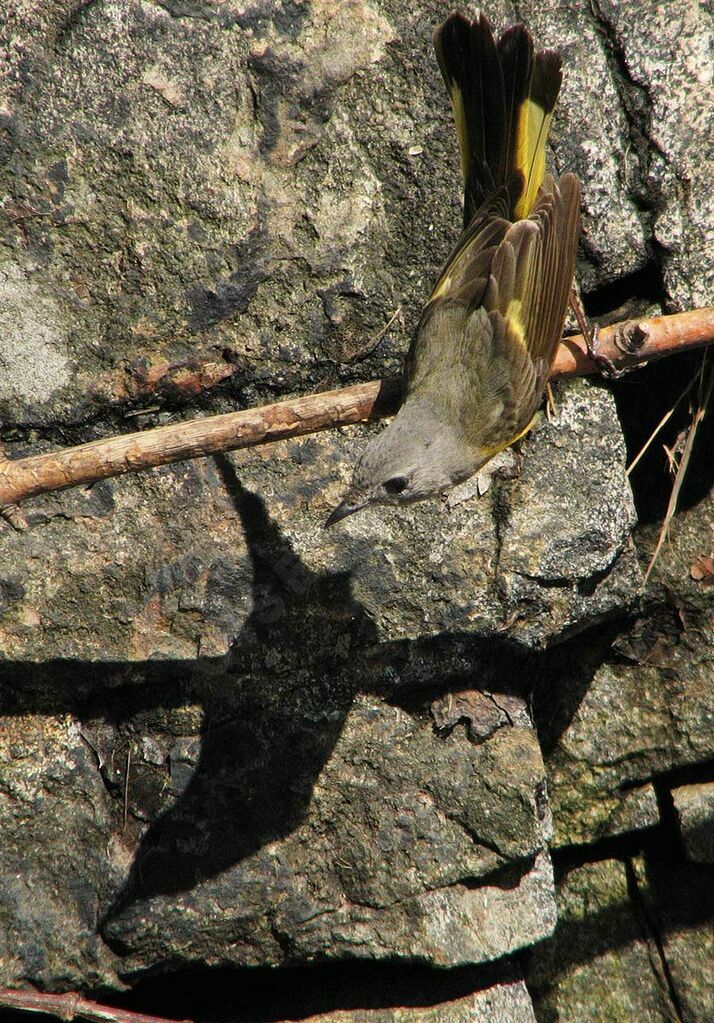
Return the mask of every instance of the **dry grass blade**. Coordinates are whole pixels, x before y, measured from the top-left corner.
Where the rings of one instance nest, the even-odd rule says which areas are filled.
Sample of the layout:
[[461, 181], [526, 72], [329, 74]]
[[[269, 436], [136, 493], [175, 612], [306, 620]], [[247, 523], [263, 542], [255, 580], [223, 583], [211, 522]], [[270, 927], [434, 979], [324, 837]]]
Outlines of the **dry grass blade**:
[[382, 339], [390, 329], [395, 320], [401, 317], [402, 308], [400, 305], [394, 312], [384, 326], [379, 331], [376, 335], [354, 353], [348, 361], [353, 362], [359, 362], [374, 351]]
[[694, 385], [698, 381], [696, 375], [689, 383], [672, 406], [665, 414], [654, 429], [645, 443], [627, 468], [626, 473], [629, 477], [641, 459], [684, 399], [691, 391]]
[[706, 414], [714, 386], [714, 371], [709, 366], [708, 381], [705, 381], [705, 371], [707, 367], [707, 351], [705, 351], [698, 376], [698, 403], [686, 435], [686, 439], [678, 466], [664, 519], [655, 549], [645, 574], [644, 581], [648, 581], [661, 550], [667, 538], [672, 519], [675, 514], [681, 490], [694, 446], [698, 429]]

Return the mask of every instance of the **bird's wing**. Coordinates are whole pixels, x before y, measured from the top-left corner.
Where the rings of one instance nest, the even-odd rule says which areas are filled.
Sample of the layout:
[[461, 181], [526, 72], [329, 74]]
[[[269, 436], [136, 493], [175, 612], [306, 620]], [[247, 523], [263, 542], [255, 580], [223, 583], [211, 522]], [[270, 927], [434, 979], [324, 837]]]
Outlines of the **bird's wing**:
[[573, 174], [566, 174], [556, 183], [549, 174], [544, 179], [529, 217], [510, 226], [494, 254], [487, 283], [480, 304], [488, 314], [494, 330], [494, 343], [499, 349], [505, 344], [513, 347], [514, 357], [520, 352], [527, 356], [544, 385], [561, 336], [568, 298], [572, 283], [579, 226], [579, 182]]
[[[457, 246], [425, 310], [405, 364], [407, 392], [429, 394], [431, 399], [442, 404], [447, 401], [452, 410], [461, 405], [462, 427], [476, 439], [479, 432], [486, 432], [494, 453], [517, 438], [527, 428], [538, 406], [560, 338], [573, 274], [579, 224], [579, 184], [574, 175], [564, 175], [557, 184], [548, 174], [539, 191], [530, 218], [512, 223], [500, 217], [484, 217], [464, 234], [470, 235]], [[474, 409], [473, 426], [468, 418]]]
[[491, 263], [497, 249], [511, 226], [508, 210], [510, 199], [508, 187], [501, 187], [479, 209], [468, 226], [462, 233], [447, 260], [430, 297], [430, 304], [441, 299], [464, 302], [471, 306], [479, 303], [488, 282]]

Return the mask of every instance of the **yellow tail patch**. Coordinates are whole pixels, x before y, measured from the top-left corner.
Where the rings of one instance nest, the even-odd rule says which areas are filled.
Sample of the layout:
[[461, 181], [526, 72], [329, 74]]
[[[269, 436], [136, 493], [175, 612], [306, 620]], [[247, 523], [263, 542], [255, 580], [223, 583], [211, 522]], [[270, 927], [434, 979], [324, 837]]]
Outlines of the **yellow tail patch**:
[[515, 207], [516, 216], [520, 219], [527, 218], [531, 212], [545, 172], [545, 148], [552, 115], [531, 99], [527, 99], [520, 105], [516, 139], [516, 166], [524, 175], [524, 190]]

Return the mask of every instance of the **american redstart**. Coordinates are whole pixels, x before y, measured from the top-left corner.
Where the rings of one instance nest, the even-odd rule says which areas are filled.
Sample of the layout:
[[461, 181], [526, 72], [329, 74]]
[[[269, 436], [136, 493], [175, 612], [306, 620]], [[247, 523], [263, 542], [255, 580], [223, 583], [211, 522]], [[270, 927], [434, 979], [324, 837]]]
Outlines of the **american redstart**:
[[358, 461], [349, 490], [325, 524], [329, 525], [373, 503], [402, 504], [440, 493], [471, 476], [494, 455], [527, 432], [541, 400], [562, 330], [572, 281], [579, 228], [579, 181], [570, 173], [556, 180], [544, 171], [546, 138], [562, 78], [561, 59], [556, 50], [535, 51], [530, 33], [521, 23], [508, 28], [496, 42], [489, 19], [481, 12], [472, 20], [454, 12], [434, 32], [435, 53], [451, 100], [459, 142], [464, 190], [464, 229], [441, 274], [420, 319], [405, 363], [403, 404], [393, 421], [372, 439]]

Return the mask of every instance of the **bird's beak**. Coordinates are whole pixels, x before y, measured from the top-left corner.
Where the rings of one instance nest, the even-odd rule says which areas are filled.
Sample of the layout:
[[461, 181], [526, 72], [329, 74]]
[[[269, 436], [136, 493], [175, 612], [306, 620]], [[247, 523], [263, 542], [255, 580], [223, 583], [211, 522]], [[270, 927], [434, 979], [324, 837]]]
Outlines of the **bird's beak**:
[[346, 499], [341, 502], [333, 511], [324, 523], [324, 527], [327, 528], [333, 525], [337, 522], [358, 511], [365, 507], [368, 502], [364, 502], [352, 503]]

